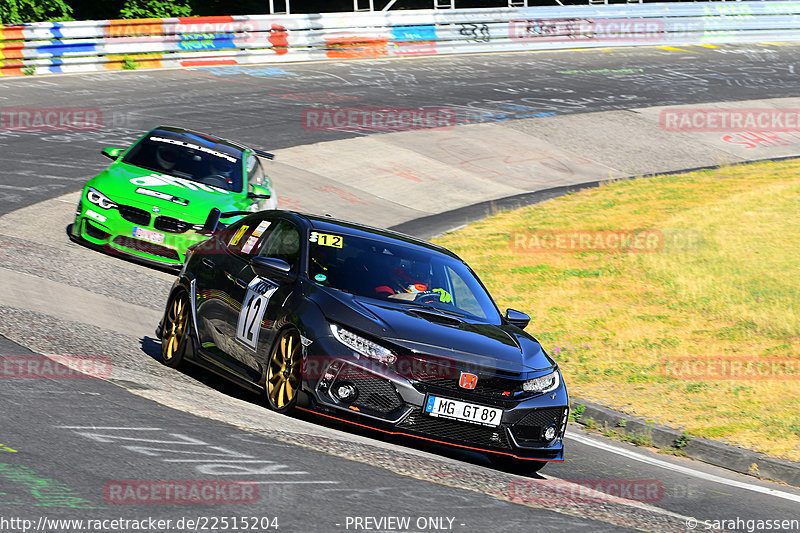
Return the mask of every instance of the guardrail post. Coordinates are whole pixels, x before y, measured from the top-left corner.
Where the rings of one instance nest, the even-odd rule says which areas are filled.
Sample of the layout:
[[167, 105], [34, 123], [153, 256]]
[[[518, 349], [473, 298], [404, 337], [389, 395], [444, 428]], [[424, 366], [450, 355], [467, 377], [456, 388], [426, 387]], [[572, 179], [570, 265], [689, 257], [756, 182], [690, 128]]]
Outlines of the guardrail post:
[[269, 10], [270, 14], [291, 14], [290, 4], [290, 0], [284, 0], [284, 11], [280, 11], [276, 12], [275, 9], [275, 0], [269, 0]]
[[366, 11], [373, 12], [374, 10], [374, 0], [368, 0], [369, 4], [369, 8], [361, 8], [360, 5], [360, 1], [358, 0], [353, 0], [353, 11], [355, 12], [362, 11]]

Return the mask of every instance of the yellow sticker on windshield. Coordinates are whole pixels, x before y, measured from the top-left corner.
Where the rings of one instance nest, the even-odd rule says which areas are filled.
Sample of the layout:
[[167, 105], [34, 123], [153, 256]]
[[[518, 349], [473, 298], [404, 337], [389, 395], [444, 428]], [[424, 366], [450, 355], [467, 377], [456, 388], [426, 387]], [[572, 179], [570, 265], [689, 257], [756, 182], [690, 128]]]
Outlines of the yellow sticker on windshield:
[[315, 243], [319, 245], [339, 248], [343, 248], [343, 237], [341, 236], [329, 234], [315, 232], [311, 232], [309, 242]]
[[229, 243], [229, 246], [236, 246], [244, 234], [249, 228], [249, 226], [245, 225], [243, 225], [236, 233], [233, 237]]

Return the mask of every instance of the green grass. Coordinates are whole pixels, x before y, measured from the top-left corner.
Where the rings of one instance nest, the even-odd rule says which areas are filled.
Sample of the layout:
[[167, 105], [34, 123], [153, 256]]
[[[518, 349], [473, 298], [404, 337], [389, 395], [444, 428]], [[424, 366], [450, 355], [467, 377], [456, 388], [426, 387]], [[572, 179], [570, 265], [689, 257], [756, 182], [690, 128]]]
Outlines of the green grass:
[[[511, 212], [503, 212], [436, 240], [469, 261], [502, 307], [514, 307], [533, 315], [528, 329], [561, 364], [571, 393], [667, 425], [685, 428], [692, 435], [720, 439], [791, 460], [800, 460], [800, 379], [721, 379], [710, 377], [677, 378], [665, 374], [663, 362], [678, 358], [703, 361], [731, 358], [800, 360], [800, 160], [721, 168], [681, 175], [620, 181]], [[641, 229], [656, 231], [661, 238], [658, 249], [634, 253], [596, 249], [525, 252], [515, 247], [513, 235], [522, 232], [622, 231]]]

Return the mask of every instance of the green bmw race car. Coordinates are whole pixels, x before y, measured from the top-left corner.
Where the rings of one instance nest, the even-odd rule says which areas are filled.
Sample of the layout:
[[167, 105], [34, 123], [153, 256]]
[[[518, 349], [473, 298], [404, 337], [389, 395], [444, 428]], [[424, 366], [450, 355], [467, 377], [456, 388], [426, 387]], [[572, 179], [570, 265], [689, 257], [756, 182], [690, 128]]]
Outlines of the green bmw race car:
[[272, 184], [263, 169], [260, 158], [273, 159], [271, 154], [204, 134], [175, 127], [160, 126], [148, 132], [128, 149], [106, 148], [101, 152], [114, 161], [111, 165], [85, 184], [76, 213], [75, 221], [69, 231], [72, 240], [141, 262], [168, 268], [181, 268], [187, 247], [208, 238], [202, 227], [214, 207], [222, 212], [228, 223], [232, 223], [246, 213], [277, 208], [277, 200]]

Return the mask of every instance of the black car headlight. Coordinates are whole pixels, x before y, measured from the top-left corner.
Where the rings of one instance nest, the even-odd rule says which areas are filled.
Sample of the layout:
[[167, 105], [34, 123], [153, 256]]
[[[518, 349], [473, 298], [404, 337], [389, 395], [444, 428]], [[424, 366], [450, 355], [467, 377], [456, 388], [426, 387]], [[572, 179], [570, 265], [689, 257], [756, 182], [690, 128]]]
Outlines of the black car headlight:
[[370, 340], [364, 338], [348, 330], [334, 324], [330, 324], [330, 328], [334, 336], [338, 341], [360, 354], [388, 365], [395, 363], [396, 359], [396, 355], [390, 350]]
[[103, 209], [109, 209], [117, 207], [117, 204], [109, 199], [109, 198], [94, 188], [88, 187], [86, 195], [89, 202]]
[[549, 374], [528, 380], [523, 385], [523, 390], [527, 392], [540, 393], [546, 393], [555, 390], [560, 384], [560, 377], [559, 372], [556, 370]]

